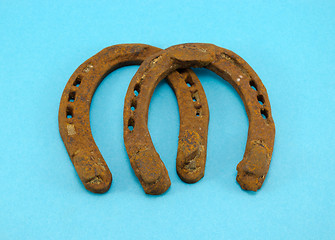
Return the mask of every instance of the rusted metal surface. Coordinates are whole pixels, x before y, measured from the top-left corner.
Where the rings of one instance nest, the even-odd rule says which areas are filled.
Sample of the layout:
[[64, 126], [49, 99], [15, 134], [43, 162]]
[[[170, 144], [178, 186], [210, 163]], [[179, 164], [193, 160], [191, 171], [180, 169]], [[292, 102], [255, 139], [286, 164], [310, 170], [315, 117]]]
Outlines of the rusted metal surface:
[[[89, 114], [91, 101], [95, 91], [103, 79], [111, 72], [120, 67], [129, 65], [140, 64], [148, 57], [162, 50], [148, 45], [138, 44], [122, 44], [109, 47], [104, 49], [80, 65], [70, 78], [63, 92], [59, 109], [59, 130], [62, 138], [72, 162], [82, 182], [87, 190], [97, 193], [103, 193], [109, 190], [112, 180], [112, 175], [94, 140], [91, 132]], [[204, 113], [207, 114], [207, 118], [202, 118], [202, 121], [196, 122], [191, 127], [188, 125], [182, 125], [181, 130], [189, 127], [188, 131], [192, 131], [192, 127], [203, 128], [203, 134], [202, 145], [206, 150], [207, 138], [208, 116], [208, 108], [203, 89], [195, 75], [192, 71], [187, 70], [187, 72], [181, 74], [177, 72], [171, 73], [168, 79], [170, 85], [176, 93], [180, 112], [181, 123], [188, 122], [188, 112], [195, 109], [193, 102], [184, 102], [183, 91], [179, 86], [181, 81], [188, 81], [197, 83], [193, 87], [203, 94], [203, 103]], [[148, 172], [142, 176], [147, 182], [151, 182], [156, 171], [162, 168], [156, 168], [155, 164], [147, 165], [140, 165], [142, 160], [137, 160], [138, 164], [142, 170]], [[165, 178], [160, 181], [160, 188], [167, 189], [170, 185], [170, 181], [166, 171]], [[150, 151], [152, 143], [148, 145], [144, 142], [139, 142], [143, 149], [148, 150], [143, 154], [151, 155]], [[129, 109], [135, 109], [138, 103], [137, 101], [129, 102]], [[195, 179], [185, 174], [185, 180], [195, 181]], [[201, 157], [204, 165], [206, 154], [204, 153]], [[152, 189], [152, 194], [156, 191]]]
[[[151, 182], [153, 186], [166, 177], [165, 169], [158, 155], [152, 148], [145, 148], [152, 145], [147, 126], [147, 118], [150, 99], [155, 88], [160, 81], [170, 73], [180, 68], [203, 67], [213, 71], [231, 84], [243, 100], [249, 121], [248, 139], [243, 159], [237, 166], [237, 180], [241, 187], [246, 190], [256, 191], [262, 186], [268, 171], [272, 155], [275, 135], [275, 126], [271, 114], [270, 102], [265, 88], [260, 79], [250, 66], [238, 55], [226, 49], [210, 44], [191, 43], [174, 46], [155, 54], [141, 65], [131, 82], [126, 95], [124, 110], [124, 138], [126, 147], [132, 166], [145, 189]], [[202, 154], [201, 135], [201, 129], [193, 129], [191, 133], [187, 131], [179, 139], [178, 157], [182, 158], [177, 163], [177, 170], [179, 175], [188, 170], [197, 171], [198, 167], [202, 167], [195, 159]], [[196, 103], [203, 100], [195, 88], [189, 88], [185, 96], [185, 101], [193, 101]], [[193, 113], [194, 121], [202, 117], [202, 107], [196, 108]], [[137, 107], [135, 111], [129, 109], [133, 100], [137, 100]], [[142, 89], [137, 96], [133, 95], [137, 85]], [[133, 126], [132, 132], [127, 128], [131, 125]], [[199, 110], [200, 116], [196, 116]]]

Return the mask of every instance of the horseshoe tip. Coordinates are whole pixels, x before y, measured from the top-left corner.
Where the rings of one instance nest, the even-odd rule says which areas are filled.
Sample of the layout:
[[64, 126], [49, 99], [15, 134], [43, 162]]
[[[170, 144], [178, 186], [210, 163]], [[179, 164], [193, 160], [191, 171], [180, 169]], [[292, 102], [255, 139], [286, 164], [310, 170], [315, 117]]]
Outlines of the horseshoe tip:
[[85, 188], [89, 191], [95, 193], [103, 193], [107, 192], [110, 188], [112, 181], [112, 176], [111, 178], [106, 180], [107, 181], [103, 181], [100, 176], [97, 176], [90, 181], [84, 184]]
[[201, 136], [197, 132], [193, 131], [185, 130], [183, 137], [180, 138], [178, 144], [178, 148], [176, 164], [177, 172], [181, 180], [187, 183], [195, 183], [199, 181], [204, 176], [206, 159], [206, 152], [205, 148], [201, 142]]
[[243, 190], [253, 191], [255, 192], [260, 189], [264, 181], [264, 177], [263, 176], [259, 177], [252, 173], [243, 171], [239, 171], [236, 178], [237, 181]]
[[[197, 159], [196, 160], [192, 159], [190, 162], [186, 163], [184, 161], [184, 165], [179, 166], [178, 162], [177, 165], [177, 173], [180, 179], [185, 182], [188, 183], [195, 183], [202, 179], [204, 177], [205, 171], [204, 161]], [[189, 166], [191, 165], [192, 167], [190, 168]]]
[[182, 169], [177, 169], [177, 173], [179, 177], [183, 182], [190, 183], [190, 184], [195, 183], [202, 179], [204, 176], [204, 170], [203, 168], [197, 171], [191, 172], [186, 172]]
[[162, 174], [158, 181], [152, 184], [148, 184], [142, 183], [142, 186], [146, 194], [153, 195], [159, 195], [164, 193], [170, 188], [171, 184], [170, 178], [169, 178], [168, 174]]
[[239, 184], [240, 184], [241, 188], [245, 190], [256, 191], [261, 188], [267, 174], [269, 167], [271, 159], [268, 148], [265, 143], [259, 140], [255, 140], [257, 141], [253, 141], [246, 151], [246, 153], [243, 160], [238, 164], [237, 169], [238, 173], [236, 179]]
[[195, 183], [202, 179], [204, 177], [205, 171], [205, 160], [197, 158], [195, 159], [193, 159], [189, 162], [183, 162], [184, 164], [180, 166], [179, 165], [177, 161], [177, 163], [176, 170], [177, 168], [177, 173], [180, 179], [186, 183]]
[[112, 181], [112, 175], [105, 162], [103, 159], [95, 155], [84, 152], [79, 152], [78, 154], [73, 156], [73, 163], [78, 174], [82, 182], [87, 190], [96, 193], [103, 193], [108, 191], [111, 185]]
[[167, 169], [166, 169], [157, 152], [146, 149], [144, 150], [136, 151], [130, 158], [131, 165], [143, 188], [146, 194], [155, 195], [159, 195], [167, 191], [171, 184]]

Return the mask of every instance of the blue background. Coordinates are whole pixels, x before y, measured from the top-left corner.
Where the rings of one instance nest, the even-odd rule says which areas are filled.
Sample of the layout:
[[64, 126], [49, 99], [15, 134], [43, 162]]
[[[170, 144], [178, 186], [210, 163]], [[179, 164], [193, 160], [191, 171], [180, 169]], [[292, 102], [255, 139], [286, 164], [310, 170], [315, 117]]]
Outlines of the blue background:
[[[335, 1], [248, 1], [124, 1], [1, 1], [0, 2], [0, 134], [0, 239], [335, 239], [335, 216], [334, 110]], [[173, 92], [165, 81], [159, 84], [153, 95], [149, 115], [149, 129], [156, 148], [168, 169], [172, 184], [166, 194], [159, 196], [145, 195], [129, 164], [122, 137], [122, 123], [123, 103], [128, 84], [138, 67], [133, 66], [116, 70], [103, 81], [93, 99], [91, 111], [92, 132], [99, 147], [113, 174], [113, 183], [109, 192], [100, 196], [86, 191], [80, 181], [68, 156], [58, 131], [58, 110], [61, 94], [70, 76], [81, 63], [105, 47], [121, 43], [144, 43], [163, 48], [186, 42], [208, 42], [232, 50], [241, 56], [254, 68], [266, 87], [270, 98], [276, 129], [276, 139], [270, 171], [261, 190], [256, 193], [243, 191], [235, 181], [237, 163], [242, 159], [247, 137], [248, 121], [242, 101], [231, 86], [207, 70], [196, 70], [206, 92], [210, 109], [210, 119], [206, 175], [199, 183], [190, 185], [183, 183], [176, 174], [175, 163], [179, 125], [178, 106]]]

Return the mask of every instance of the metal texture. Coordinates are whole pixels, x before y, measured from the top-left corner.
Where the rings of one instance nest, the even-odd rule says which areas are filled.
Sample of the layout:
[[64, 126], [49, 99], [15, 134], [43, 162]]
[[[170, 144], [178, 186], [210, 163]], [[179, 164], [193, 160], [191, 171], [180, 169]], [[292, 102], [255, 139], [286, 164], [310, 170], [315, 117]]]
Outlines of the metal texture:
[[[103, 193], [109, 190], [112, 180], [112, 175], [97, 146], [94, 140], [91, 132], [89, 115], [91, 100], [97, 88], [103, 79], [110, 73], [120, 67], [130, 65], [141, 64], [145, 59], [161, 50], [161, 49], [147, 45], [141, 44], [122, 44], [109, 47], [104, 49], [86, 61], [78, 67], [69, 80], [62, 94], [59, 110], [59, 130], [67, 151], [76, 170], [82, 182], [87, 190], [97, 193]], [[194, 103], [184, 102], [183, 92], [179, 87], [182, 82], [188, 81], [195, 83], [197, 90], [203, 94], [203, 107], [207, 117], [193, 124], [204, 129], [203, 147], [206, 148], [207, 138], [208, 116], [208, 108], [206, 99], [201, 84], [193, 72], [188, 70], [187, 72], [181, 74], [177, 72], [171, 73], [167, 79], [170, 85], [176, 93], [180, 114], [181, 123], [188, 120], [187, 112], [193, 111]], [[152, 178], [153, 172], [149, 171], [148, 166], [142, 166], [143, 171], [148, 170], [145, 180]], [[170, 185], [170, 181], [168, 177], [162, 181], [162, 188], [167, 189]], [[137, 107], [137, 101], [131, 101], [129, 106], [130, 112]], [[147, 149], [146, 154], [150, 154], [150, 147], [141, 142], [143, 148]], [[203, 155], [204, 162], [206, 155]], [[131, 124], [131, 119], [128, 123]]]
[[[181, 68], [204, 67], [214, 72], [230, 83], [236, 90], [244, 102], [249, 121], [248, 139], [243, 159], [237, 166], [237, 180], [242, 189], [256, 191], [262, 186], [268, 171], [272, 155], [275, 135], [275, 126], [271, 114], [270, 102], [265, 88], [260, 79], [251, 67], [238, 55], [226, 49], [210, 44], [191, 43], [173, 46], [165, 50], [155, 54], [144, 62], [140, 67], [130, 83], [126, 96], [124, 110], [124, 138], [127, 151], [131, 164], [143, 186], [143, 178], [140, 166], [154, 166], [156, 170], [152, 176], [151, 182], [159, 181], [165, 177], [164, 166], [157, 154], [146, 154], [145, 146], [151, 146], [151, 140], [146, 124], [150, 99], [155, 88], [160, 81], [171, 72]], [[201, 141], [201, 129], [193, 128], [192, 132], [179, 139], [179, 155], [183, 152], [182, 159], [177, 162], [177, 170], [179, 175], [183, 175], [185, 171], [191, 169], [195, 173], [199, 167], [202, 172], [202, 165], [197, 160], [197, 156], [202, 154]], [[194, 118], [193, 122], [203, 117], [202, 108], [197, 103], [203, 100], [198, 90], [191, 87], [186, 95], [185, 101], [193, 101], [195, 108], [193, 114]], [[131, 102], [137, 100], [137, 108], [134, 113], [130, 108]], [[137, 97], [133, 93], [137, 86], [141, 86], [141, 91]], [[128, 127], [131, 122], [134, 128], [131, 132]]]

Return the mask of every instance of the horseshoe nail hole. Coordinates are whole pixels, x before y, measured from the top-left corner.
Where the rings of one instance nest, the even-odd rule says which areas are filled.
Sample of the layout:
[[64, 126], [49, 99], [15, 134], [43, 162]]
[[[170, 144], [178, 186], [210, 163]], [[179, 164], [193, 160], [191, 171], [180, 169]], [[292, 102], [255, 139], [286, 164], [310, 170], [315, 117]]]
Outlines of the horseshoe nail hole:
[[128, 121], [128, 129], [131, 131], [133, 131], [134, 127], [134, 123], [135, 123], [133, 118], [130, 118]]
[[73, 84], [74, 86], [79, 87], [80, 83], [81, 85], [81, 79], [82, 81], [81, 76], [77, 76], [77, 77], [74, 82]]
[[73, 118], [73, 109], [71, 107], [67, 107], [66, 112], [67, 118], [69, 119]]
[[200, 115], [200, 111], [196, 111], [196, 117], [200, 117], [201, 113]]
[[69, 93], [69, 96], [68, 101], [70, 102], [74, 102], [75, 98], [75, 96], [76, 92], [73, 91]]
[[189, 74], [185, 81], [188, 87], [190, 87], [194, 85], [194, 81], [193, 83], [191, 76]]
[[262, 105], [264, 104], [265, 100], [263, 96], [264, 95], [258, 95], [257, 98], [258, 102]]
[[257, 91], [257, 86], [255, 82], [256, 81], [251, 80], [249, 83], [251, 88], [256, 91]]
[[195, 108], [197, 109], [201, 109], [202, 105], [198, 102], [197, 101], [194, 105]]
[[135, 96], [139, 96], [138, 95], [140, 92], [140, 84], [136, 84], [134, 88], [134, 92]]
[[261, 114], [263, 118], [263, 119], [267, 119], [268, 117], [268, 111], [265, 109], [261, 109]]
[[196, 92], [192, 93], [191, 97], [192, 97], [193, 102], [195, 102], [199, 101], [199, 96], [198, 91], [194, 91]]
[[137, 106], [137, 102], [134, 98], [131, 103], [131, 109], [133, 112], [136, 108]]
[[176, 71], [180, 74], [181, 74], [185, 73], [185, 69], [177, 69]]

